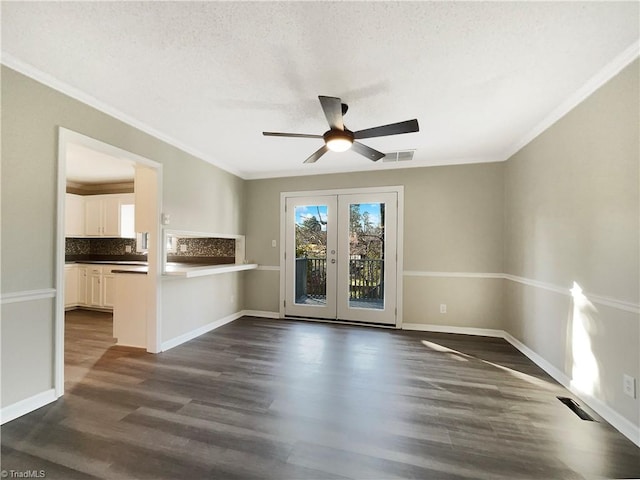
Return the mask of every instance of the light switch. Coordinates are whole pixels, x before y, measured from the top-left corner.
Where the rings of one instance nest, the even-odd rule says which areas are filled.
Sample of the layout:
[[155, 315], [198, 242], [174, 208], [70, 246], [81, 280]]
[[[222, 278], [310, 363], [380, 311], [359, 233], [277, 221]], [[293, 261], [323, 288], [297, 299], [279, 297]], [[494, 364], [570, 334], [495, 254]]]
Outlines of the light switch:
[[271, 245], [274, 249], [277, 245], [277, 243], [275, 239], [273, 241], [272, 239]]

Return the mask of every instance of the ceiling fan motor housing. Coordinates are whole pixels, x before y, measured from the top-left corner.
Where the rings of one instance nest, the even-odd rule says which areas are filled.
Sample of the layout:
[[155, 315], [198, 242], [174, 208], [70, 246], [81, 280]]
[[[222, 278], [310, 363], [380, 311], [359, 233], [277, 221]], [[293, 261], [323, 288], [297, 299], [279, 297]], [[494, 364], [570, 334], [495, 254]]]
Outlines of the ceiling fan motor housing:
[[341, 151], [345, 151], [349, 149], [353, 143], [354, 139], [354, 134], [350, 130], [346, 129], [342, 130], [332, 129], [324, 133], [323, 136], [326, 146], [331, 150], [340, 152]]

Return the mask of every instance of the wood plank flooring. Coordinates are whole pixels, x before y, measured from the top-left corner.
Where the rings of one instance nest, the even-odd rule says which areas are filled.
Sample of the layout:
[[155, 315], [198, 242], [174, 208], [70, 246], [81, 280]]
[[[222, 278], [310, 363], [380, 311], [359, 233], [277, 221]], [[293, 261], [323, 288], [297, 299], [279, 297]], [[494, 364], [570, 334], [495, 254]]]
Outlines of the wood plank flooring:
[[66, 325], [66, 393], [62, 399], [1, 427], [2, 470], [44, 470], [48, 479], [435, 479], [535, 479], [640, 478], [640, 450], [587, 408], [599, 422], [582, 421], [555, 397], [571, 395], [505, 341], [498, 339], [245, 317], [158, 356], [113, 348], [110, 315], [77, 311], [68, 313]]

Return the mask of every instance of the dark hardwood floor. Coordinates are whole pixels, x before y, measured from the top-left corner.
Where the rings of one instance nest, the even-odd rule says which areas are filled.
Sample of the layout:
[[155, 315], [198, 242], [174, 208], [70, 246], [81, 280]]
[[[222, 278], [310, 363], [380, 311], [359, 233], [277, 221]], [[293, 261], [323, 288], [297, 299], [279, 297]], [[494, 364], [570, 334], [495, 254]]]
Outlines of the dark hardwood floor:
[[74, 311], [67, 316], [66, 355], [67, 389], [63, 399], [2, 426], [2, 470], [44, 470], [48, 479], [104, 478], [115, 479], [451, 479], [455, 478], [520, 479], [640, 478], [640, 449], [591, 412], [600, 422], [583, 421], [555, 398], [559, 395], [572, 396], [504, 340], [458, 335], [399, 331], [298, 321], [283, 321], [246, 317], [157, 356], [112, 347], [110, 316]]

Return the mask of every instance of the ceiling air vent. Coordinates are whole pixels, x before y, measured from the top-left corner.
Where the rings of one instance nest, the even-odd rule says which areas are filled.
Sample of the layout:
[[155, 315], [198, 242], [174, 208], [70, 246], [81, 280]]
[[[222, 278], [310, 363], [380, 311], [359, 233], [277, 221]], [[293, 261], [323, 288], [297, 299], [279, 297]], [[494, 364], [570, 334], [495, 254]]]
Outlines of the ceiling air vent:
[[382, 160], [385, 162], [393, 162], [408, 161], [413, 159], [414, 154], [415, 150], [407, 150], [403, 151], [391, 152], [385, 155]]

